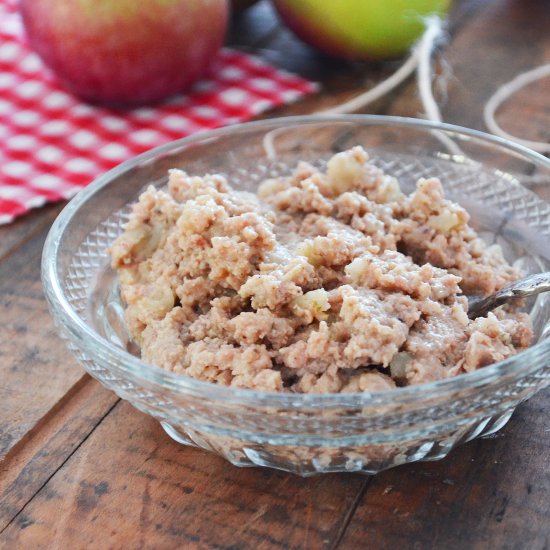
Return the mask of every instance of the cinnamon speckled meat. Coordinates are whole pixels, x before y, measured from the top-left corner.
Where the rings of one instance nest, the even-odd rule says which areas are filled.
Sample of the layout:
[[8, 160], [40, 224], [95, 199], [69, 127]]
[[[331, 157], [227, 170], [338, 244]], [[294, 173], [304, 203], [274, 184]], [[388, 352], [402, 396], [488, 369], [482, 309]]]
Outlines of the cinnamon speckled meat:
[[264, 181], [256, 194], [234, 191], [222, 176], [191, 177], [179, 170], [171, 170], [167, 192], [151, 187], [142, 194], [122, 235], [114, 243], [111, 250], [113, 265], [118, 271], [129, 331], [141, 347], [143, 360], [169, 370], [216, 383], [268, 391], [323, 392], [377, 391], [444, 378], [477, 369], [508, 357], [531, 345], [532, 333], [527, 315], [502, 308], [484, 319], [468, 320], [465, 293], [489, 294], [521, 275], [505, 261], [498, 246], [488, 247], [468, 224], [468, 212], [445, 198], [438, 179], [421, 179], [411, 196], [402, 194], [398, 181], [375, 166], [362, 148], [356, 147], [330, 158], [325, 174], [302, 162], [291, 176]]

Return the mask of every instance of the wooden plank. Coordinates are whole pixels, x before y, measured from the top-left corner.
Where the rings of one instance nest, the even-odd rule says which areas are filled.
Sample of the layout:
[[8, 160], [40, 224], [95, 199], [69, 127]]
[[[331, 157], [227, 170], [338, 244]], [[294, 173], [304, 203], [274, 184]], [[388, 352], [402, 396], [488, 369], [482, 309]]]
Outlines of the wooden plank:
[[104, 388], [96, 381], [85, 374], [41, 420], [33, 429], [29, 430], [3, 461], [0, 462], [0, 493], [2, 497], [2, 503], [0, 507], [0, 532], [58, 469], [118, 401], [117, 396]]
[[488, 548], [542, 550], [550, 545], [550, 470], [547, 463], [550, 452], [550, 426], [548, 415], [550, 408], [550, 391], [545, 391], [518, 408], [508, 426], [491, 438], [474, 441], [454, 450], [450, 456], [439, 462], [415, 464], [384, 472], [373, 479], [344, 536], [340, 548], [349, 549], [368, 547], [384, 549], [400, 548], [430, 549], [435, 548], [450, 548], [458, 550], [484, 550]]
[[140, 548], [277, 549], [330, 548], [340, 534], [340, 529], [368, 478], [355, 475], [334, 475], [305, 479], [280, 472], [263, 469], [240, 469], [209, 453], [177, 444], [165, 435], [157, 421], [138, 412], [125, 402], [121, 402], [1, 534], [0, 545], [6, 548]]
[[49, 227], [45, 227], [24, 244], [13, 254], [0, 263], [0, 307], [3, 311], [2, 330], [2, 346], [0, 350], [0, 369], [2, 380], [0, 388], [0, 460], [69, 389], [82, 375], [82, 370], [66, 349], [60, 338], [47, 309], [40, 280], [40, 263], [42, 248]]
[[31, 211], [30, 213], [17, 219], [11, 224], [0, 226], [0, 261], [15, 251], [23, 244], [45, 228], [49, 226], [63, 207], [65, 203], [60, 203]]

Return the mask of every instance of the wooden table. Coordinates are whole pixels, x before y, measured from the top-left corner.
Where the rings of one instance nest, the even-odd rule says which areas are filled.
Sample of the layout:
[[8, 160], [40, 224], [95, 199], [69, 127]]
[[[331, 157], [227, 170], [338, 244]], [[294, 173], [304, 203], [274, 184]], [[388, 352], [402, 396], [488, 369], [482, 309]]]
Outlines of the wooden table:
[[[138, 412], [85, 374], [58, 338], [46, 308], [39, 278], [40, 254], [47, 231], [63, 204], [42, 208], [0, 231], [0, 288], [1, 320], [0, 378], [0, 548], [189, 548], [228, 549], [409, 548], [474, 549], [498, 548], [543, 550], [550, 547], [550, 391], [542, 392], [519, 408], [507, 426], [492, 438], [468, 443], [440, 462], [403, 466], [372, 477], [356, 475], [331, 475], [306, 479], [271, 470], [236, 468], [207, 452], [181, 446], [169, 439], [155, 420]], [[450, 40], [443, 52], [454, 74], [448, 78], [448, 96], [438, 93], [445, 121], [482, 129], [481, 107], [498, 85], [538, 64], [550, 61], [550, 3], [546, 0], [467, 0], [457, 3], [450, 23]], [[306, 114], [349, 98], [391, 73], [396, 64], [349, 64], [326, 60], [298, 42], [277, 21], [268, 5], [262, 2], [234, 23], [229, 42], [322, 83], [321, 94], [268, 115]], [[503, 126], [524, 136], [548, 140], [550, 124], [548, 81], [529, 88], [500, 113]], [[370, 108], [368, 112], [412, 116], [421, 112], [413, 80]]]

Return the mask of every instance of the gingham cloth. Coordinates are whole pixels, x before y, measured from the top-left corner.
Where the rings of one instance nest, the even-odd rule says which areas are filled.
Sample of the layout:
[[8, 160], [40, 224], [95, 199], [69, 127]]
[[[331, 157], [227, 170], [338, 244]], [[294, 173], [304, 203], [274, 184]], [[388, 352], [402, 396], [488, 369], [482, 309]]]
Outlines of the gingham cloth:
[[54, 77], [27, 45], [16, 0], [0, 0], [0, 224], [10, 223], [15, 217], [47, 202], [68, 199], [100, 174], [129, 158], [161, 144], [201, 131], [246, 120], [269, 108], [291, 102], [316, 90], [316, 85], [287, 72], [276, 69], [256, 57], [226, 48], [220, 52], [207, 77], [194, 86], [187, 95], [180, 95], [158, 106], [118, 111], [86, 104], [59, 87]]

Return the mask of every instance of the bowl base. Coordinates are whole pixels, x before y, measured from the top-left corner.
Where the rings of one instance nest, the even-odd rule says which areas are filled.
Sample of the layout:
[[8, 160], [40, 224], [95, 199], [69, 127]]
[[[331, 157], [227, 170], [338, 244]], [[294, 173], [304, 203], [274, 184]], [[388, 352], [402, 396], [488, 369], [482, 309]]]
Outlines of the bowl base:
[[178, 443], [212, 452], [223, 457], [237, 467], [268, 467], [300, 475], [306, 477], [323, 473], [350, 472], [372, 475], [387, 469], [404, 464], [419, 461], [434, 461], [444, 459], [452, 449], [461, 444], [479, 437], [490, 437], [505, 426], [513, 414], [513, 409], [509, 409], [493, 416], [479, 418], [460, 428], [452, 430], [444, 438], [437, 440], [430, 438], [413, 438], [399, 445], [386, 443], [373, 443], [360, 446], [323, 448], [309, 447], [297, 444], [293, 445], [258, 443], [202, 432], [186, 426], [175, 426], [163, 420], [159, 422], [169, 437]]
[[185, 433], [178, 430], [166, 421], [161, 421], [160, 423], [162, 427], [168, 436], [176, 442], [187, 446], [198, 447], [198, 445], [193, 441]]

